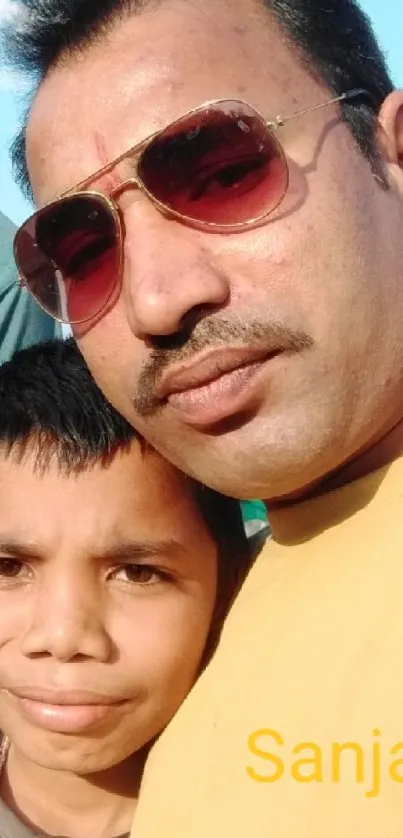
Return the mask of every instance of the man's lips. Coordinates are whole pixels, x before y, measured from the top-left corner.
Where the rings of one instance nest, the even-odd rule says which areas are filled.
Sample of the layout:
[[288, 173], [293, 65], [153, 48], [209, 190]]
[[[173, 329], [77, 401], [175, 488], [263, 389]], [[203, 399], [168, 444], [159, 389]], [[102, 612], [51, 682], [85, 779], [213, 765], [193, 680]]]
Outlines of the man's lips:
[[197, 357], [190, 363], [184, 363], [165, 372], [156, 386], [156, 394], [161, 401], [177, 393], [181, 393], [203, 387], [236, 370], [261, 363], [276, 355], [280, 351], [276, 346], [270, 349], [261, 347], [257, 348], [242, 348], [211, 350], [206, 354]]
[[242, 348], [211, 351], [203, 356], [199, 356], [192, 363], [169, 370], [162, 378], [156, 391], [160, 399], [165, 402], [181, 416], [182, 421], [194, 427], [204, 427], [215, 426], [223, 421], [252, 409], [259, 392], [258, 388], [259, 374], [268, 362], [285, 350], [273, 347], [269, 349], [267, 347]]

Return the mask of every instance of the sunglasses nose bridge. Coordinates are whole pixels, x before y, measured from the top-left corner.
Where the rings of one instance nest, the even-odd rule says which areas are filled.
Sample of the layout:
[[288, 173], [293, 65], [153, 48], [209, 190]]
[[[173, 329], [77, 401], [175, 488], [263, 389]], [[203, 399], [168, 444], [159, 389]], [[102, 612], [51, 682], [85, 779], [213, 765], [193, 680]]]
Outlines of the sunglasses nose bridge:
[[141, 189], [141, 183], [139, 177], [135, 176], [128, 179], [122, 183], [111, 192], [109, 197], [116, 202], [121, 198], [124, 193], [132, 189]]

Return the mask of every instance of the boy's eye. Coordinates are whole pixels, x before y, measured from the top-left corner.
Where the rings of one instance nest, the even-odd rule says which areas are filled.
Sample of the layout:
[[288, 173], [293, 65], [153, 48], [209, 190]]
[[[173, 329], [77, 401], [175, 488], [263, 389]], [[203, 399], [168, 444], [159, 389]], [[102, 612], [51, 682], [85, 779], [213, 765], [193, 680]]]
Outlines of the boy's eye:
[[162, 572], [155, 568], [155, 567], [143, 564], [125, 564], [115, 569], [109, 576], [115, 580], [129, 584], [146, 585], [155, 584], [161, 582], [165, 576]]
[[22, 562], [18, 560], [9, 558], [0, 558], [0, 575], [9, 578], [14, 578], [19, 575], [23, 567]]
[[0, 584], [14, 581], [29, 577], [29, 568], [21, 561], [17, 559], [7, 557], [0, 557]]

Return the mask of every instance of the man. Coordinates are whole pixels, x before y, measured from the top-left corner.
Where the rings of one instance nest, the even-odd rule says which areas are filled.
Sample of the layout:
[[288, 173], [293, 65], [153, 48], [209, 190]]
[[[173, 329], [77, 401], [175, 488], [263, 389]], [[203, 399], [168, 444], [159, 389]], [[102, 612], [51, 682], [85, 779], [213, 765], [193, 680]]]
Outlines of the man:
[[17, 259], [28, 284], [54, 315], [69, 319], [88, 363], [107, 396], [156, 448], [189, 474], [233, 496], [266, 498], [274, 537], [252, 571], [231, 611], [215, 658], [150, 756], [133, 834], [138, 838], [204, 838], [208, 835], [319, 838], [401, 836], [403, 825], [401, 800], [402, 590], [403, 304], [403, 93], [395, 92], [369, 24], [353, 0], [242, 0], [134, 2], [62, 3], [36, 3], [14, 39], [14, 57], [41, 78], [19, 147], [22, 178], [29, 180], [39, 208], [71, 189], [66, 199], [42, 211], [17, 236]]
[[213, 642], [247, 557], [238, 502], [219, 496], [186, 478], [143, 442], [102, 397], [74, 344], [54, 341], [16, 354], [0, 371], [0, 835], [4, 838], [33, 838], [38, 835], [61, 835], [72, 838], [112, 838], [129, 833], [147, 746], [160, 733], [190, 689]]
[[33, 301], [29, 294], [20, 292], [16, 283], [16, 271], [12, 255], [12, 242], [15, 231], [14, 225], [0, 212], [0, 364], [9, 359], [15, 351], [36, 342], [48, 339], [58, 335], [60, 331], [60, 326], [42, 311]]

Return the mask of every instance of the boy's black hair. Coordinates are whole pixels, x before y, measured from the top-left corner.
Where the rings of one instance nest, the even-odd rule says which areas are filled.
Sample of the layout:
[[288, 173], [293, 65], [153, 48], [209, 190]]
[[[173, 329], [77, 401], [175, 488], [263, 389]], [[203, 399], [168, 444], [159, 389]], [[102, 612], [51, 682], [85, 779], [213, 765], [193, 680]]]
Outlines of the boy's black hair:
[[[369, 20], [355, 0], [259, 0], [276, 21], [309, 69], [326, 84], [330, 91], [337, 96], [350, 89], [365, 88], [371, 96], [344, 103], [342, 107], [343, 115], [359, 147], [374, 169], [379, 172], [380, 166], [375, 133], [376, 117], [382, 103], [393, 87], [384, 57], [379, 47]], [[19, 0], [23, 11], [18, 23], [4, 27], [3, 41], [11, 66], [29, 74], [35, 88], [57, 62], [70, 52], [78, 51], [101, 37], [118, 20], [141, 11], [151, 4], [149, 0], [41, 0]], [[16, 180], [27, 194], [31, 195], [26, 159], [25, 122], [12, 147], [11, 154]], [[161, 0], [151, 0], [158, 4]]]
[[[34, 455], [34, 466], [42, 474], [56, 461], [61, 473], [68, 475], [90, 468], [98, 463], [108, 464], [118, 452], [128, 448], [136, 438], [146, 451], [147, 445], [124, 418], [109, 404], [96, 384], [74, 340], [54, 340], [27, 348], [15, 354], [11, 360], [0, 366], [0, 454], [21, 460], [27, 452]], [[251, 551], [245, 534], [239, 502], [219, 494], [192, 480], [196, 499], [208, 527], [217, 544], [219, 560], [219, 577], [216, 625], [220, 622], [247, 571], [251, 558]]]
[[73, 339], [65, 340], [54, 340], [27, 348], [15, 354], [12, 359], [0, 367], [0, 446], [9, 453], [15, 452], [22, 456], [28, 448], [35, 450], [37, 468], [46, 469], [55, 456], [61, 471], [67, 472], [84, 470], [99, 461], [106, 462], [120, 449], [128, 446], [135, 437], [135, 431], [106, 400], [94, 381]]

